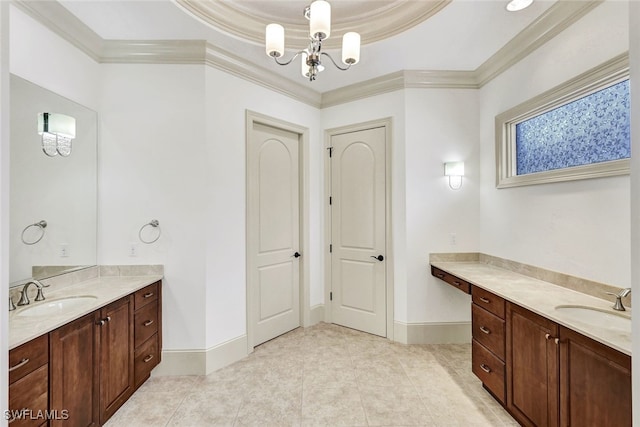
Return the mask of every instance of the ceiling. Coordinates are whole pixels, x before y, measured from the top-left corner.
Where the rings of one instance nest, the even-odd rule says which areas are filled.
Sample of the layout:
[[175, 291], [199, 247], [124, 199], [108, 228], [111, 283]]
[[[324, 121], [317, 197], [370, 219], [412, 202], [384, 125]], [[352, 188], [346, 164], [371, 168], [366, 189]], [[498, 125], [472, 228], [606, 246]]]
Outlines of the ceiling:
[[[300, 74], [300, 67], [293, 64], [286, 67], [277, 66], [265, 53], [263, 42], [264, 25], [274, 21], [285, 26], [287, 52], [284, 59], [290, 58], [301, 43], [300, 37], [296, 38], [296, 29], [303, 39], [307, 23], [302, 14], [307, 1], [291, 0], [228, 0], [74, 1], [62, 0], [61, 4], [102, 38], [120, 40], [205, 40], [218, 47], [242, 56], [257, 66], [278, 74], [321, 93], [402, 70], [475, 70], [522, 30], [534, 21], [553, 4], [556, 0], [536, 0], [532, 6], [520, 12], [512, 13], [505, 10], [506, 0], [332, 0], [332, 38], [339, 42], [341, 32], [353, 29], [362, 33], [361, 61], [347, 72], [341, 72], [329, 64], [315, 82], [307, 82]], [[331, 43], [328, 50], [339, 61], [340, 55], [339, 49], [331, 49]]]

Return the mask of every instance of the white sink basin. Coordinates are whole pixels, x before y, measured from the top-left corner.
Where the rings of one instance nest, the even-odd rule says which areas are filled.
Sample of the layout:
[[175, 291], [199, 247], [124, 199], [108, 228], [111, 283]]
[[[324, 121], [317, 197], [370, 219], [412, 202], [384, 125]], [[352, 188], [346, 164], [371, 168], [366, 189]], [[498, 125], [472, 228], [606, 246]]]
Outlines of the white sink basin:
[[627, 315], [613, 313], [606, 310], [593, 307], [569, 305], [555, 307], [555, 310], [561, 313], [565, 316], [575, 321], [607, 329], [612, 329], [631, 332], [631, 318]]
[[30, 317], [35, 316], [54, 315], [64, 311], [89, 305], [98, 298], [95, 296], [86, 295], [82, 296], [76, 296], [57, 299], [52, 300], [48, 300], [42, 303], [24, 308], [15, 313], [19, 316], [25, 316]]

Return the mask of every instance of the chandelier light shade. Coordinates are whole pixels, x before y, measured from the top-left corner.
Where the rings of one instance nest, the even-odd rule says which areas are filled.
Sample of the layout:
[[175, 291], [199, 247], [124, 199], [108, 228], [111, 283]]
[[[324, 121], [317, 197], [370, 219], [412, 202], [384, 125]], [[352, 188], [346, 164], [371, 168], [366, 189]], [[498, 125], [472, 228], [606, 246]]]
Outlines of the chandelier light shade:
[[301, 59], [301, 74], [311, 81], [315, 80], [319, 72], [325, 70], [320, 57], [326, 56], [334, 65], [339, 70], [345, 71], [360, 61], [360, 34], [353, 32], [348, 32], [343, 36], [342, 53], [342, 61], [347, 67], [340, 66], [328, 53], [322, 51], [322, 42], [330, 37], [331, 31], [331, 4], [324, 0], [316, 0], [304, 9], [304, 15], [309, 21], [310, 42], [307, 48], [297, 52], [290, 60], [283, 62], [277, 59], [284, 55], [284, 28], [278, 24], [270, 24], [265, 27], [265, 40], [266, 54], [274, 59], [278, 65], [290, 65], [299, 55]]
[[266, 52], [268, 56], [271, 56], [276, 58], [282, 56], [284, 53], [284, 29], [281, 25], [272, 23], [266, 26]]

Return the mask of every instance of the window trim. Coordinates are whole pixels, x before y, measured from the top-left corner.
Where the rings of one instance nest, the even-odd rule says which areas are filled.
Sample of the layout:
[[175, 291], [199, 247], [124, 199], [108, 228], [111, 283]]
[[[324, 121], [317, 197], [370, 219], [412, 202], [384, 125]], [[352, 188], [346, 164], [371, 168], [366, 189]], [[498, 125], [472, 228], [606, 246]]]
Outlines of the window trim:
[[515, 126], [519, 123], [618, 83], [629, 78], [629, 66], [628, 51], [574, 78], [504, 112], [496, 116], [495, 120], [496, 166], [496, 188], [504, 188], [593, 178], [610, 176], [630, 174], [630, 159], [624, 159], [571, 167], [522, 175], [516, 175]]

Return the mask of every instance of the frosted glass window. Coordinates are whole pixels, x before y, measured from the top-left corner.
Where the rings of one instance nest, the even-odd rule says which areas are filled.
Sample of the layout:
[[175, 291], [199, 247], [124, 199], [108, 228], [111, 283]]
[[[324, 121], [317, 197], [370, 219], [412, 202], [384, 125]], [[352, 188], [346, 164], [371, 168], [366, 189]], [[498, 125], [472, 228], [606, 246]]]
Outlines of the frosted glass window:
[[516, 124], [515, 128], [516, 152], [516, 174], [521, 175], [630, 158], [630, 102], [629, 79], [621, 82]]

